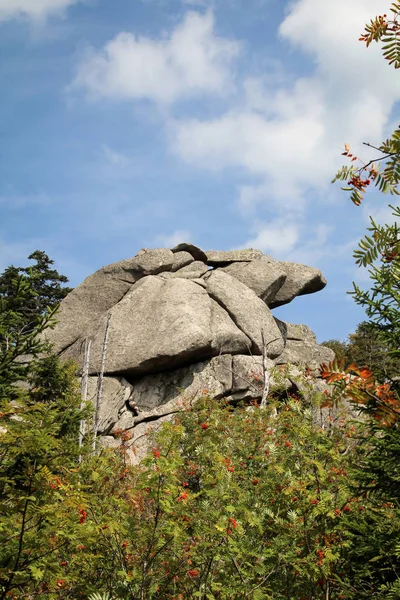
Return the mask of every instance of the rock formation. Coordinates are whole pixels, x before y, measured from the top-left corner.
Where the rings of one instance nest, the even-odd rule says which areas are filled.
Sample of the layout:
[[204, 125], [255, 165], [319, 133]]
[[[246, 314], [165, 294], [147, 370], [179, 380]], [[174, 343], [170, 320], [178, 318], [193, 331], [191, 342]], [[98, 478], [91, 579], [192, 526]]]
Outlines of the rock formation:
[[[271, 309], [292, 301], [296, 296], [317, 292], [325, 287], [326, 282], [319, 270], [300, 264], [277, 261], [258, 250], [214, 251], [205, 252], [191, 244], [183, 243], [172, 249], [141, 250], [134, 258], [111, 264], [91, 275], [61, 302], [58, 325], [47, 333], [47, 338], [61, 357], [74, 359], [82, 369], [85, 340], [91, 339], [88, 394], [93, 401], [96, 395], [97, 377], [105, 357], [103, 392], [99, 415], [99, 430], [104, 444], [115, 445], [120, 442], [110, 435], [117, 430], [131, 430], [138, 459], [146, 451], [146, 432], [204, 393], [216, 398], [227, 398], [233, 402], [262, 396], [265, 367], [289, 363], [316, 369], [319, 364], [333, 359], [333, 351], [317, 345], [315, 336], [308, 327], [283, 322], [273, 317]], [[107, 337], [106, 355], [103, 349]]]

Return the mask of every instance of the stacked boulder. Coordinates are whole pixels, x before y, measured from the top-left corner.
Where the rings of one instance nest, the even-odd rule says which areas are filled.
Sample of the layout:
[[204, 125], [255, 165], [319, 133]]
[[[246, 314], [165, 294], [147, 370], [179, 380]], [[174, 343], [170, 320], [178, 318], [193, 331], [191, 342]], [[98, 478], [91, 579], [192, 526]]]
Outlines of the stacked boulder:
[[89, 398], [95, 399], [99, 372], [104, 371], [98, 430], [105, 444], [119, 444], [110, 434], [117, 429], [132, 431], [137, 460], [146, 451], [146, 432], [205, 393], [216, 398], [227, 398], [232, 401], [261, 397], [263, 386], [259, 384], [265, 370], [275, 364], [301, 364], [313, 370], [322, 362], [333, 360], [333, 351], [317, 345], [315, 336], [307, 326], [286, 323], [273, 317], [271, 309], [291, 302], [296, 296], [317, 292], [325, 287], [326, 282], [319, 270], [304, 265], [276, 260], [258, 250], [214, 251], [205, 252], [191, 244], [183, 243], [172, 249], [141, 250], [135, 257], [106, 266], [91, 275], [61, 302], [58, 325], [46, 335], [55, 349], [64, 359], [73, 358], [83, 370], [85, 343], [91, 339], [90, 353], [87, 357], [89, 378], [88, 388]]

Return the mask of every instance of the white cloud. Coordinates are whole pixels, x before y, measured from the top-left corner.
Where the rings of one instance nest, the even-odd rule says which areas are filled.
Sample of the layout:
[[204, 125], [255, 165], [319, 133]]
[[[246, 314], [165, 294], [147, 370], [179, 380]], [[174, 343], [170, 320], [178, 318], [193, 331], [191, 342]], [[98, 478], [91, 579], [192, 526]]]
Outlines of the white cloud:
[[[358, 39], [366, 21], [378, 13], [387, 10], [387, 0], [337, 0], [333, 3], [319, 0], [294, 0], [287, 3], [286, 15], [279, 29], [280, 39], [298, 59], [307, 54], [308, 74], [294, 80], [286, 65], [268, 57], [263, 63], [265, 72], [239, 78], [235, 62], [242, 48], [238, 41], [216, 36], [213, 13], [189, 12], [170, 34], [158, 39], [136, 37], [130, 33], [120, 33], [99, 51], [91, 50], [80, 63], [73, 86], [84, 89], [94, 97], [134, 101], [146, 99], [167, 107], [180, 100], [210, 94], [223, 95], [230, 102], [227, 111], [204, 118], [166, 117], [169, 143], [172, 150], [180, 159], [196, 167], [213, 172], [230, 169], [238, 180], [243, 173], [244, 184], [238, 186], [238, 209], [253, 222], [256, 209], [263, 205], [272, 215], [272, 220], [254, 227], [252, 237], [247, 243], [281, 256], [296, 252], [307, 258], [320, 249], [326, 255], [330, 250], [324, 246], [327, 233], [323, 228], [313, 230], [316, 239], [310, 240], [312, 230], [304, 226], [311, 191], [330, 198], [330, 180], [343, 160], [341, 152], [346, 141], [359, 156], [368, 159], [372, 156], [362, 141], [380, 142], [393, 121], [392, 111], [400, 97], [400, 80], [385, 62], [377, 45], [366, 48]], [[118, 157], [108, 151], [108, 160], [118, 165]], [[163, 118], [171, 113], [162, 111]]]
[[132, 162], [130, 158], [122, 153], [117, 151], [113, 149], [109, 146], [103, 143], [102, 148], [102, 153], [106, 160], [112, 165], [123, 168], [126, 168], [130, 166]]
[[56, 14], [62, 14], [68, 7], [81, 1], [82, 0], [0, 0], [0, 21], [3, 21], [11, 19], [25, 17], [40, 21], [46, 19], [48, 16]]
[[257, 178], [258, 182], [244, 185], [240, 190], [239, 207], [241, 212], [254, 210], [255, 205], [269, 203], [271, 208], [281, 214], [289, 209], [301, 211], [306, 204], [306, 195], [311, 190], [322, 190], [327, 187], [337, 167], [342, 163], [341, 150], [345, 142], [350, 142], [356, 153], [365, 158], [370, 158], [370, 151], [361, 145], [363, 141], [379, 142], [383, 136], [395, 104], [400, 98], [400, 81], [384, 60], [378, 47], [366, 48], [358, 39], [364, 25], [371, 17], [387, 8], [387, 0], [337, 0], [334, 4], [317, 0], [298, 0], [289, 4], [288, 12], [280, 28], [280, 37], [296, 51], [300, 50], [311, 55], [315, 64], [314, 71], [306, 77], [298, 78], [292, 86], [285, 78], [284, 71], [271, 62], [270, 73], [242, 80], [245, 101], [221, 116], [205, 120], [198, 119], [176, 120], [169, 123], [171, 144], [176, 154], [187, 162], [212, 171], [228, 168], [238, 169]]
[[233, 86], [231, 70], [231, 62], [239, 53], [239, 42], [216, 36], [212, 11], [203, 15], [196, 12], [188, 12], [183, 20], [172, 32], [169, 37], [154, 39], [140, 36], [136, 37], [132, 33], [122, 32], [106, 44], [102, 50], [98, 51], [91, 49], [79, 64], [77, 73], [71, 88], [84, 88], [92, 96], [120, 100], [132, 100], [147, 99], [163, 105], [199, 94], [226, 94]]
[[311, 223], [304, 220], [294, 220], [290, 218], [276, 218], [266, 223], [253, 221], [253, 230], [256, 234], [249, 238], [242, 246], [243, 248], [252, 247], [258, 248], [277, 259], [306, 264], [318, 267], [322, 266], [327, 257], [336, 259], [348, 254], [354, 246], [353, 242], [345, 244], [330, 243], [330, 238], [333, 232], [333, 227], [322, 223]]
[[[378, 225], [393, 224], [397, 222], [400, 226], [398, 219], [393, 213], [393, 209], [386, 203], [386, 197], [383, 202], [382, 198], [376, 199], [375, 197], [373, 205], [371, 202], [365, 201], [363, 204], [363, 214], [364, 218], [370, 226], [370, 215]], [[392, 200], [392, 205], [398, 205], [398, 202]], [[378, 202], [378, 204], [374, 203]]]
[[187, 230], [176, 230], [171, 234], [162, 234], [157, 236], [155, 240], [155, 244], [161, 244], [163, 247], [172, 248], [180, 243], [185, 242], [190, 242], [192, 238], [191, 233]]
[[303, 226], [301, 238], [295, 248], [286, 255], [286, 259], [290, 261], [297, 262], [317, 267], [323, 265], [327, 257], [335, 259], [343, 255], [343, 245], [329, 244], [329, 239], [334, 228], [323, 223], [312, 225], [308, 222], [307, 226]]
[[300, 229], [297, 224], [288, 222], [283, 219], [275, 219], [267, 224], [263, 223], [259, 223], [254, 227], [256, 231], [255, 235], [244, 243], [242, 247], [253, 247], [262, 250], [263, 252], [270, 253], [275, 257], [283, 258], [287, 256], [294, 248], [299, 239], [300, 233]]

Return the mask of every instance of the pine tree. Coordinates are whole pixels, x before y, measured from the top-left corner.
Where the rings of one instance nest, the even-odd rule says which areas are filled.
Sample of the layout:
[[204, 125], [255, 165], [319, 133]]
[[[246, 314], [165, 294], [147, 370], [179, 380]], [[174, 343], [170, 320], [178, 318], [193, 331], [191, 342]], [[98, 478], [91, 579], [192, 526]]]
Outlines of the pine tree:
[[27, 267], [16, 267], [12, 265], [7, 268], [0, 276], [0, 299], [6, 299], [10, 297], [14, 307], [17, 307], [16, 302], [14, 281], [18, 279], [24, 281], [28, 279], [31, 291], [30, 298], [25, 297], [18, 305], [19, 317], [20, 321], [28, 330], [32, 330], [40, 321], [47, 308], [54, 309], [59, 303], [73, 288], [63, 287], [68, 281], [67, 277], [58, 273], [56, 269], [52, 268], [54, 261], [49, 258], [45, 252], [37, 250], [29, 255], [28, 259], [36, 262], [32, 265]]

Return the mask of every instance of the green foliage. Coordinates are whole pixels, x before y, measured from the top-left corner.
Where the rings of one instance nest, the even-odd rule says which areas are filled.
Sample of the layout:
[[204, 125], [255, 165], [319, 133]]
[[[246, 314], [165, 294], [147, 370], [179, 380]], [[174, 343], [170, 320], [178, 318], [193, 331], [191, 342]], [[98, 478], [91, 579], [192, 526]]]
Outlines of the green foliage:
[[[15, 309], [17, 309], [20, 316], [20, 321], [24, 326], [25, 330], [33, 330], [39, 323], [44, 313], [56, 308], [61, 300], [72, 290], [62, 285], [68, 282], [67, 277], [58, 273], [58, 271], [52, 268], [54, 262], [42, 251], [37, 250], [27, 258], [36, 262], [28, 267], [21, 267], [9, 266], [0, 276], [0, 300], [7, 302], [12, 302]], [[15, 280], [28, 281], [31, 291], [30, 297], [25, 297], [19, 302], [15, 295]]]
[[[36, 317], [34, 325], [28, 327], [23, 307], [30, 302], [35, 295], [30, 281], [22, 276], [18, 277], [10, 282], [7, 294], [0, 297], [0, 398], [7, 398], [11, 392], [11, 387], [16, 381], [26, 378], [29, 370], [29, 362], [32, 357], [36, 356], [45, 349], [45, 345], [40, 338], [40, 334], [54, 323], [54, 309]], [[19, 391], [14, 387], [11, 393], [15, 394]]]
[[[159, 468], [155, 475], [163, 483], [172, 466], [174, 472], [172, 499], [163, 499], [163, 509], [168, 511], [174, 524], [175, 547], [181, 548], [180, 554], [167, 547], [161, 558], [168, 561], [168, 570], [177, 576], [182, 597], [239, 598], [298, 598], [311, 596], [324, 599], [328, 585], [333, 585], [333, 576], [341, 563], [341, 552], [346, 542], [340, 527], [342, 509], [351, 499], [346, 472], [347, 460], [342, 454], [349, 441], [341, 428], [324, 430], [315, 424], [311, 408], [305, 408], [297, 398], [275, 406], [272, 402], [266, 410], [257, 408], [232, 410], [228, 407], [218, 407], [207, 399], [192, 412], [184, 414], [175, 425], [167, 425], [159, 437], [151, 461]], [[153, 598], [171, 597], [174, 589], [164, 576], [158, 583], [160, 588]], [[173, 434], [176, 440], [173, 446], [170, 442]]]
[[218, 600], [249, 598], [272, 598], [276, 599], [325, 598], [327, 592], [341, 589], [335, 576], [343, 571], [348, 540], [344, 526], [351, 511], [357, 515], [369, 505], [354, 498], [348, 473], [349, 459], [346, 449], [355, 446], [356, 429], [333, 417], [325, 430], [315, 423], [316, 409], [307, 408], [296, 398], [261, 409], [257, 407], [233, 409], [206, 398], [192, 410], [165, 425], [155, 438], [153, 450], [139, 467], [133, 468], [125, 465], [124, 454], [104, 453], [94, 463], [84, 462], [80, 470], [82, 509], [85, 517], [79, 528], [79, 553], [63, 547], [57, 557], [65, 565], [63, 574], [59, 576], [63, 583], [63, 598], [74, 598], [89, 593], [108, 593], [119, 598], [174, 599], [214, 598]]
[[349, 362], [349, 352], [348, 345], [346, 342], [336, 339], [332, 339], [330, 340], [324, 341], [321, 345], [329, 348], [334, 351], [336, 360], [340, 361], [346, 364]]
[[366, 291], [362, 289], [354, 283], [354, 289], [351, 293], [356, 303], [364, 307], [367, 315], [371, 321], [379, 331], [381, 339], [391, 348], [394, 355], [399, 356], [400, 340], [400, 255], [396, 255], [396, 257], [389, 261], [382, 261], [380, 264], [371, 266], [370, 271], [370, 277], [373, 283], [371, 289]]
[[381, 336], [381, 330], [373, 323], [365, 321], [359, 324], [354, 334], [349, 334], [349, 341], [347, 347], [349, 362], [363, 367], [367, 367], [372, 371], [379, 382], [382, 383], [389, 380], [393, 380], [400, 374], [400, 358], [393, 355], [391, 351], [391, 346]]
[[[366, 163], [364, 163], [351, 153], [347, 144], [345, 150], [342, 154], [351, 160], [352, 164], [348, 166], [342, 166], [336, 174], [332, 182], [341, 181], [346, 181], [348, 184], [341, 189], [350, 192], [350, 199], [356, 206], [360, 205], [367, 189], [372, 183], [381, 192], [385, 194], [399, 195], [398, 186], [400, 179], [400, 164], [399, 160], [400, 150], [400, 129], [396, 129], [390, 138], [377, 147], [367, 143], [365, 145], [372, 147], [379, 153], [378, 157]], [[381, 163], [385, 164], [382, 171], [381, 168]]]
[[383, 383], [389, 380], [395, 381], [400, 372], [400, 358], [395, 356], [392, 351], [392, 344], [386, 341], [386, 336], [382, 334], [381, 328], [372, 322], [362, 321], [357, 327], [356, 331], [348, 336], [347, 341], [331, 339], [321, 344], [335, 351], [336, 361], [344, 367], [352, 365], [356, 365], [360, 367], [366, 367], [372, 371], [378, 382]]
[[[371, 423], [368, 437], [364, 437], [365, 452], [363, 458], [354, 468], [354, 475], [357, 482], [357, 493], [364, 498], [368, 497], [375, 507], [370, 513], [364, 513], [354, 521], [349, 520], [348, 533], [351, 543], [348, 549], [347, 575], [345, 588], [358, 590], [358, 598], [370, 598], [382, 600], [389, 598], [398, 598], [400, 558], [398, 547], [400, 531], [400, 441], [398, 424], [390, 428]], [[349, 598], [355, 597], [350, 593]]]
[[2, 517], [0, 525], [0, 599], [12, 596], [27, 598], [29, 589], [44, 576], [50, 560], [50, 572], [56, 574], [56, 565], [51, 562], [55, 549], [52, 540], [57, 529], [63, 529], [64, 543], [74, 535], [66, 525], [65, 515], [74, 503], [80, 488], [64, 490], [62, 479], [67, 479], [68, 473], [75, 468], [78, 456], [86, 450], [78, 448], [78, 432], [80, 420], [86, 416], [87, 411], [81, 411], [75, 365], [61, 364], [57, 357], [45, 354], [46, 346], [40, 339], [40, 334], [53, 323], [55, 308], [35, 315], [33, 321], [27, 321], [33, 315], [25, 309], [36, 302], [35, 277], [18, 274], [7, 282], [7, 289], [0, 297], [0, 508]]
[[365, 30], [366, 33], [361, 36], [360, 40], [365, 42], [367, 47], [373, 42], [382, 42], [383, 57], [396, 69], [400, 67], [400, 40], [399, 33], [400, 27], [398, 21], [400, 14], [400, 4], [394, 1], [391, 6], [392, 18], [388, 19], [387, 15], [381, 15], [371, 19], [370, 23], [366, 25]]
[[[396, 221], [390, 226], [387, 225], [383, 226], [376, 224], [374, 220], [370, 216], [371, 225], [368, 229], [372, 235], [367, 235], [359, 243], [359, 248], [354, 253], [356, 265], [365, 267], [370, 265], [379, 258], [382, 258], [387, 264], [395, 262], [398, 257], [400, 234], [399, 227]], [[400, 217], [400, 207], [389, 206], [393, 211], [393, 215], [396, 219]], [[399, 278], [400, 274], [397, 272], [397, 278]], [[399, 267], [397, 262], [397, 271]]]
[[[395, 218], [393, 224], [379, 225], [370, 217], [371, 225], [368, 229], [369, 234], [365, 236], [353, 254], [357, 265], [368, 267], [372, 286], [370, 290], [365, 291], [355, 284], [352, 294], [356, 303], [364, 307], [370, 321], [379, 333], [379, 337], [390, 349], [393, 356], [399, 356], [400, 340], [400, 237], [399, 226], [395, 219], [400, 219], [400, 207], [389, 205]], [[400, 181], [400, 127], [393, 132], [391, 137], [377, 146], [365, 144], [377, 150], [378, 158], [365, 164], [352, 154], [347, 143], [343, 155], [351, 160], [351, 165], [342, 167], [336, 175], [333, 181], [347, 181], [346, 191], [350, 191], [350, 198], [357, 205], [361, 204], [366, 189], [373, 183], [381, 193], [399, 194], [398, 186]], [[361, 39], [368, 46], [374, 41], [383, 43], [383, 56], [397, 69], [400, 65], [400, 42], [399, 38], [400, 26], [398, 22], [400, 15], [400, 3], [394, 2], [391, 6], [391, 19], [384, 15], [372, 19]]]
[[[1, 445], [0, 468], [0, 511], [2, 515], [0, 530], [0, 598], [5, 598], [11, 590], [18, 597], [28, 598], [27, 592], [33, 583], [41, 580], [50, 568], [49, 576], [57, 576], [57, 566], [49, 563], [58, 546], [58, 542], [53, 542], [58, 531], [62, 530], [61, 544], [69, 543], [74, 534], [65, 518], [69, 511], [78, 512], [79, 488], [72, 489], [68, 483], [71, 472], [76, 466], [78, 456], [82, 451], [78, 446], [79, 421], [87, 415], [80, 410], [80, 398], [77, 387], [76, 371], [74, 365], [61, 365], [56, 357], [48, 356], [31, 362], [27, 381], [32, 384], [24, 393], [20, 392], [17, 400], [2, 399], [0, 410], [1, 421], [0, 438]], [[49, 391], [49, 380], [56, 384], [53, 393]]]

